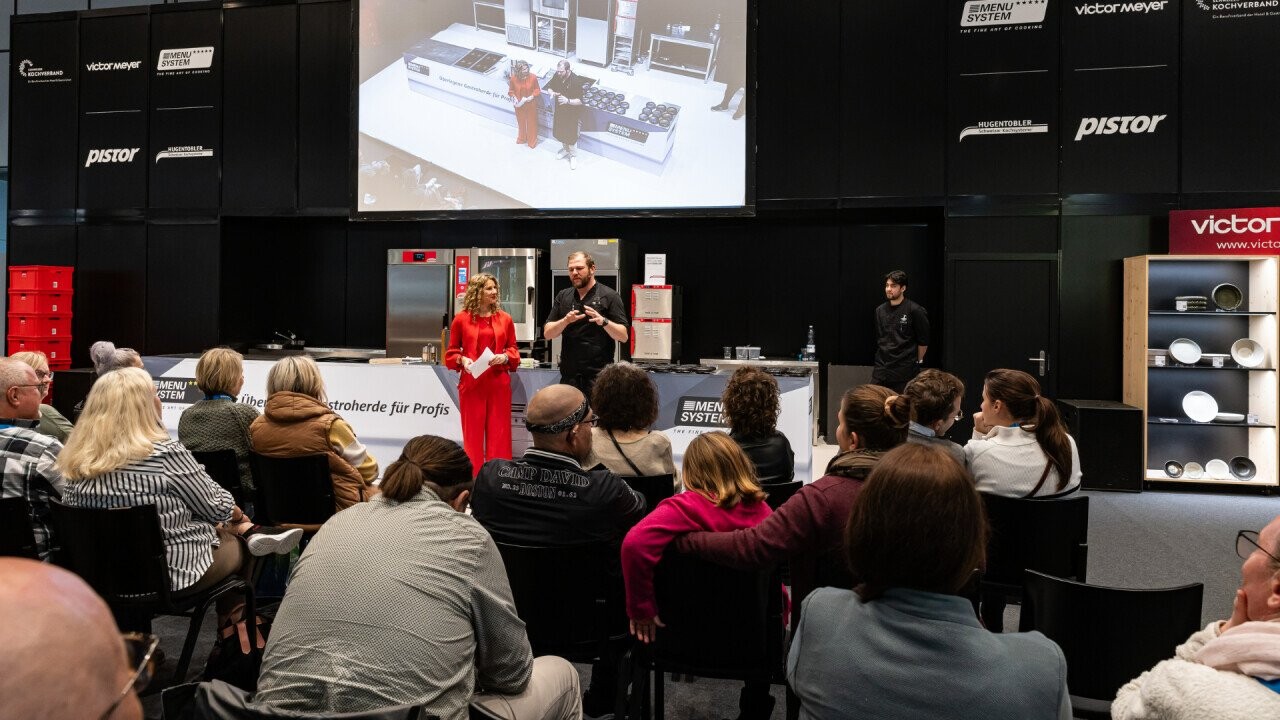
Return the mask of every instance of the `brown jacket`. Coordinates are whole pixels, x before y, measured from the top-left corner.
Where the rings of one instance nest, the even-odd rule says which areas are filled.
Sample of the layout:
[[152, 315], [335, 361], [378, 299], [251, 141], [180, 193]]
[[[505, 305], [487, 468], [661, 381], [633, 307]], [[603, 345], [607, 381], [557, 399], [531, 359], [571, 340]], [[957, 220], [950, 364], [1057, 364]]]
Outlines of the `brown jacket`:
[[379, 492], [379, 488], [366, 484], [360, 473], [335, 450], [329, 440], [330, 427], [339, 416], [328, 407], [314, 398], [300, 393], [282, 391], [269, 396], [263, 414], [253, 421], [250, 427], [250, 438], [254, 452], [271, 457], [291, 457], [320, 454], [327, 456], [332, 478], [336, 512], [369, 499]]

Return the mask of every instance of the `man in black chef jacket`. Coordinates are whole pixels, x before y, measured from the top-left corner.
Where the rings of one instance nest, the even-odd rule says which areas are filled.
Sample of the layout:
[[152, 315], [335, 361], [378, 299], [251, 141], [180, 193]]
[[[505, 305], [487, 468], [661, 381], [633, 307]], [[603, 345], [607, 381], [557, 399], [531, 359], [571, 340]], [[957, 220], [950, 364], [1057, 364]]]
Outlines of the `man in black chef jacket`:
[[557, 293], [544, 329], [544, 338], [551, 340], [563, 334], [560, 361], [561, 383], [574, 386], [589, 398], [594, 381], [600, 370], [613, 361], [616, 342], [625, 342], [629, 336], [625, 306], [620, 296], [614, 290], [594, 281], [595, 263], [589, 252], [577, 251], [568, 256], [568, 271], [572, 286]]
[[930, 328], [927, 310], [905, 297], [907, 286], [907, 274], [900, 270], [896, 270], [884, 275], [886, 302], [876, 308], [875, 315], [877, 335], [877, 349], [871, 381], [901, 394], [906, 384], [919, 372], [929, 345]]
[[571, 169], [576, 169], [577, 163], [575, 146], [579, 136], [579, 126], [583, 104], [582, 100], [584, 79], [572, 73], [570, 63], [564, 59], [557, 63], [557, 71], [544, 89], [550, 96], [554, 106], [553, 136], [562, 143], [562, 148], [557, 155], [557, 159], [568, 158]]

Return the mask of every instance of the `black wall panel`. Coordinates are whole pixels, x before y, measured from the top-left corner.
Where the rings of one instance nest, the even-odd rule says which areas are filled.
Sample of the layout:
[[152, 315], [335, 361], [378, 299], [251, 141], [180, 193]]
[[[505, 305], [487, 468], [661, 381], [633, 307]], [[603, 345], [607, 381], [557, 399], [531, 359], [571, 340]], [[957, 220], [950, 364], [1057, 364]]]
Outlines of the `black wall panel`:
[[841, 119], [841, 194], [847, 197], [883, 196], [939, 198], [944, 194], [946, 91], [946, 36], [942, 4], [932, 0], [901, 0], [887, 3], [849, 2], [842, 6]]
[[229, 211], [290, 211], [297, 206], [298, 80], [297, 6], [292, 5], [230, 7], [224, 11], [225, 64], [224, 104], [223, 209]]
[[303, 208], [345, 209], [350, 206], [351, 103], [350, 82], [352, 55], [352, 3], [348, 0], [299, 5], [298, 170], [298, 205]]
[[77, 257], [76, 228], [70, 225], [44, 225], [32, 226], [15, 224], [9, 227], [7, 255], [8, 265], [52, 265], [75, 266]]
[[1255, 9], [1226, 9], [1243, 3], [1184, 0], [1182, 79], [1183, 115], [1182, 152], [1182, 190], [1187, 193], [1232, 191], [1251, 192], [1280, 189], [1280, 133], [1276, 132], [1274, 119], [1280, 111], [1280, 96], [1275, 91], [1275, 78], [1280, 69], [1280, 57], [1272, 50], [1280, 44], [1280, 15]]
[[80, 102], [78, 207], [93, 211], [114, 212], [145, 207], [148, 159], [146, 98], [148, 89], [148, 15], [143, 13], [83, 17], [80, 22]]
[[151, 119], [151, 141], [149, 206], [157, 209], [193, 211], [198, 214], [212, 214], [219, 208], [222, 135], [222, 36], [221, 11], [217, 9], [153, 12], [151, 23], [151, 50], [148, 62], [151, 84], [149, 111]]
[[78, 227], [75, 281], [75, 315], [73, 319], [72, 361], [78, 366], [89, 365], [88, 348], [96, 340], [110, 340], [120, 347], [132, 347], [142, 352], [149, 351], [146, 344], [147, 300], [147, 245], [146, 226], [139, 224], [116, 224], [112, 225], [82, 225]]
[[220, 227], [215, 223], [200, 225], [155, 224], [148, 226], [146, 279], [147, 285], [147, 350], [151, 353], [199, 352], [220, 343], [221, 242]]
[[1040, 254], [1058, 252], [1057, 217], [953, 218], [946, 219], [946, 249], [948, 253], [980, 254]]
[[9, 196], [10, 210], [59, 210], [68, 212], [76, 207], [78, 114], [77, 109], [78, 47], [77, 22], [74, 18], [51, 20], [15, 17], [12, 25], [10, 61], [10, 176], [13, 181]]

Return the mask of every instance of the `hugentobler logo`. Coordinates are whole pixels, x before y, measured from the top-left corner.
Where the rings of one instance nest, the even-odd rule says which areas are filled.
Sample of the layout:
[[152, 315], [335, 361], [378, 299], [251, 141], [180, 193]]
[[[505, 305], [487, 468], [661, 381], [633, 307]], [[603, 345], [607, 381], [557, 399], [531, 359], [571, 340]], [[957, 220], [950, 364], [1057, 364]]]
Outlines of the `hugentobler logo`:
[[960, 143], [968, 136], [995, 135], [1024, 134], [1039, 134], [1048, 132], [1048, 123], [1036, 123], [1031, 120], [1001, 120], [997, 121], [985, 121], [963, 128], [959, 136]]
[[88, 167], [93, 164], [114, 163], [131, 163], [141, 148], [116, 148], [114, 149], [91, 149], [87, 155], [84, 167]]
[[205, 148], [199, 145], [192, 146], [170, 146], [166, 150], [158, 152], [155, 159], [156, 164], [163, 159], [173, 159], [207, 157], [211, 157], [215, 154], [213, 148]]
[[1162, 11], [1168, 6], [1168, 0], [1151, 0], [1113, 3], [1095, 2], [1076, 5], [1074, 8], [1077, 15], [1089, 15], [1127, 13], [1146, 13]]
[[679, 400], [674, 424], [688, 426], [727, 427], [723, 421], [723, 407], [719, 397], [709, 397], [684, 396]]
[[1043, 23], [1046, 13], [1048, 0], [972, 0], [965, 4], [960, 27], [972, 27]]
[[123, 70], [130, 71], [139, 69], [143, 61], [115, 61], [113, 62], [92, 62], [85, 65], [86, 70], [90, 72], [109, 71]]
[[165, 49], [160, 51], [156, 67], [157, 73], [180, 73], [201, 70], [207, 70], [211, 67], [214, 54], [214, 47], [210, 46], [202, 47]]
[[64, 70], [47, 70], [35, 65], [34, 62], [28, 59], [23, 59], [18, 66], [18, 71], [21, 77], [27, 78], [28, 83], [37, 82], [69, 82], [70, 78], [65, 76]]
[[1168, 115], [1137, 115], [1139, 116], [1089, 117], [1082, 118], [1075, 137], [1075, 141], [1079, 141], [1084, 137], [1090, 135], [1135, 134], [1152, 133], [1156, 132], [1157, 126]]

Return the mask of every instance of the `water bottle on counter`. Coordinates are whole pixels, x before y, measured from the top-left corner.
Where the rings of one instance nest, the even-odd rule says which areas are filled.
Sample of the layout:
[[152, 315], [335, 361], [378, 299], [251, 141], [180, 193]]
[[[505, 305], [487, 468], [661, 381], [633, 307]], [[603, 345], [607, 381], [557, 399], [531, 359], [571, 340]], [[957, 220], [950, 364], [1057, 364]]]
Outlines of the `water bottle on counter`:
[[808, 327], [806, 343], [803, 353], [803, 360], [816, 360], [816, 354], [815, 333], [813, 325], [809, 325]]

